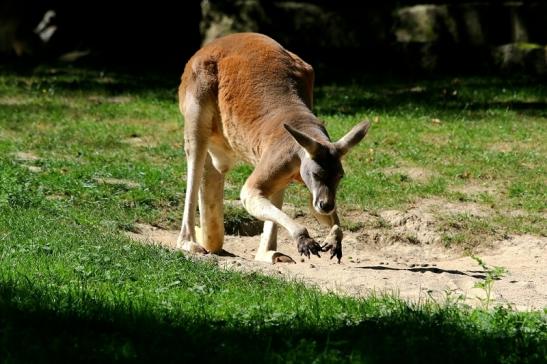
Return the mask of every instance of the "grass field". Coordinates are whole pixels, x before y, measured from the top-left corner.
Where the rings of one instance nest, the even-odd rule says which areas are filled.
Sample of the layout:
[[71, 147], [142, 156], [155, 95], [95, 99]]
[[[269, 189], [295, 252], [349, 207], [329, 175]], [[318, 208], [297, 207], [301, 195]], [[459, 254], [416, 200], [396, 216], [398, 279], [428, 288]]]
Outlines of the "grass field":
[[[182, 121], [176, 101], [177, 76], [137, 75], [82, 68], [45, 66], [26, 70], [0, 69], [0, 358], [1, 362], [149, 361], [172, 362], [188, 360], [250, 362], [464, 362], [541, 363], [547, 359], [547, 311], [519, 313], [503, 308], [487, 311], [425, 303], [414, 306], [385, 295], [363, 299], [344, 298], [256, 274], [229, 273], [210, 264], [189, 260], [179, 253], [140, 245], [122, 235], [137, 222], [172, 228], [180, 223], [185, 184], [185, 164], [182, 146]], [[419, 81], [384, 80], [366, 77], [345, 84], [318, 84], [315, 110], [335, 140], [358, 121], [367, 117], [374, 122], [368, 137], [345, 160], [346, 176], [339, 190], [338, 204], [374, 212], [385, 208], [399, 208], [420, 199], [433, 197], [453, 201], [469, 201], [490, 206], [494, 212], [487, 216], [458, 215], [445, 217], [446, 246], [464, 244], [471, 249], [489, 236], [516, 233], [546, 234], [547, 86], [530, 79], [512, 79], [467, 77]], [[226, 197], [235, 200], [250, 168], [242, 164], [229, 173]], [[294, 185], [287, 195], [290, 203], [303, 204], [306, 197], [305, 189]], [[462, 193], [467, 188], [476, 188], [477, 194]], [[226, 219], [242, 218], [237, 210]]]

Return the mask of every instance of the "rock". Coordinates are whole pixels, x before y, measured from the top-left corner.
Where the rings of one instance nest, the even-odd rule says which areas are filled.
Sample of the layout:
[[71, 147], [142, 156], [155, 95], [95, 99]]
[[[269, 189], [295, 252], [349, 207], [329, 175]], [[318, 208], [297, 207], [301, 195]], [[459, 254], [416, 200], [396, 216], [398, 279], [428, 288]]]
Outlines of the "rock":
[[266, 17], [260, 0], [231, 1], [225, 0], [205, 0], [201, 2], [202, 17], [200, 28], [203, 38], [202, 44], [205, 44], [219, 37], [233, 33], [240, 32], [254, 32], [259, 31], [259, 23], [266, 22]]
[[501, 71], [512, 72], [516, 71], [525, 72], [541, 75], [547, 75], [547, 46], [542, 46], [537, 44], [527, 43], [511, 43], [495, 47], [492, 53], [492, 58], [493, 62]]

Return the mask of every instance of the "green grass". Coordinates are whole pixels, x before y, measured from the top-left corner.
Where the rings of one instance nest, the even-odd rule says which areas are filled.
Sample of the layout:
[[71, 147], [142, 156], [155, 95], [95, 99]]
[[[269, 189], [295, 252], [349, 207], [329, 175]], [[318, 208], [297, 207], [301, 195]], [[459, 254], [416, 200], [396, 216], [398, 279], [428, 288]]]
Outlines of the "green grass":
[[[547, 357], [547, 312], [517, 313], [503, 307], [488, 311], [425, 303], [412, 306], [393, 297], [375, 296], [365, 299], [346, 298], [255, 274], [240, 274], [223, 271], [212, 263], [191, 261], [178, 253], [134, 243], [121, 234], [139, 221], [171, 229], [179, 226], [185, 187], [185, 164], [182, 146], [182, 122], [175, 99], [178, 76], [131, 75], [68, 67], [41, 67], [20, 72], [2, 68], [0, 75], [0, 358], [2, 362], [155, 361], [175, 362], [187, 360], [249, 362], [544, 362]], [[345, 160], [346, 175], [339, 192], [339, 205], [370, 210], [401, 208], [424, 197], [470, 202], [493, 207], [494, 214], [480, 218], [467, 215], [446, 216], [439, 220], [447, 245], [467, 243], [470, 236], [493, 236], [511, 233], [547, 234], [544, 216], [546, 199], [545, 180], [547, 88], [539, 83], [497, 79], [469, 78], [414, 83], [366, 78], [347, 85], [318, 85], [315, 108], [334, 138], [342, 136], [358, 119], [379, 117], [366, 138]], [[226, 197], [234, 200], [251, 168], [240, 164], [229, 174]], [[464, 194], [453, 190], [469, 184], [494, 185], [494, 193]], [[414, 179], [403, 172], [388, 173], [389, 168], [423, 168], [431, 177], [425, 180]], [[306, 190], [294, 185], [287, 195], [289, 202], [305, 205]], [[236, 208], [227, 210], [227, 221], [245, 221], [249, 218]], [[101, 184], [103, 178], [126, 180], [134, 183]], [[21, 161], [20, 151], [34, 154], [37, 159]], [[359, 222], [349, 222], [350, 228], [359, 230]]]

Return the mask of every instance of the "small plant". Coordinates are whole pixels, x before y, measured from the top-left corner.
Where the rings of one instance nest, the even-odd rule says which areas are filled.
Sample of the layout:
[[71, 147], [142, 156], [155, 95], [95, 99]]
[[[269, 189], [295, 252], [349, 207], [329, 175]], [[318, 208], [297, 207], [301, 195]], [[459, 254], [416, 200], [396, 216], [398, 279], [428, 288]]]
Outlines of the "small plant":
[[391, 228], [392, 226], [387, 220], [381, 217], [379, 217], [376, 224], [376, 228]]
[[487, 311], [491, 301], [491, 294], [495, 279], [496, 280], [500, 280], [508, 272], [506, 268], [498, 266], [493, 267], [489, 266], [480, 258], [474, 255], [469, 256], [476, 261], [479, 265], [485, 272], [486, 276], [484, 280], [475, 283], [474, 287], [483, 289], [487, 295], [484, 299], [480, 299], [484, 306]]
[[[453, 289], [448, 289], [448, 288], [444, 290], [445, 299], [444, 303], [448, 306], [459, 306], [464, 307], [465, 305], [465, 297], [464, 295], [457, 292], [459, 290]], [[465, 306], [468, 307], [470, 306]]]
[[343, 224], [343, 227], [352, 232], [356, 232], [364, 228], [365, 227], [365, 223], [362, 221], [357, 221], [345, 220]]
[[406, 236], [406, 240], [411, 244], [417, 245], [421, 243], [420, 239], [418, 238], [416, 234], [412, 233], [407, 233]]
[[442, 235], [441, 239], [445, 248], [448, 248], [460, 246], [464, 246], [467, 240], [467, 237], [463, 234], [459, 233], [449, 234], [446, 233]]

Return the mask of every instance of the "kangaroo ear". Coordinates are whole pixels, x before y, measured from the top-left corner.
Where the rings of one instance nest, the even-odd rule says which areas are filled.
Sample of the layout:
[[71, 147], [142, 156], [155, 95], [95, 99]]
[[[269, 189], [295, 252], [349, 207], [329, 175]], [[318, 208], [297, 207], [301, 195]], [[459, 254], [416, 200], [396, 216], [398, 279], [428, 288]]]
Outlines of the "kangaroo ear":
[[285, 129], [289, 132], [299, 145], [303, 147], [307, 152], [310, 157], [312, 157], [316, 155], [321, 145], [320, 143], [311, 137], [295, 129], [288, 124], [284, 124]]
[[355, 126], [344, 136], [338, 141], [334, 144], [340, 155], [341, 156], [345, 155], [349, 150], [357, 144], [364, 138], [368, 131], [370, 126], [370, 121], [363, 121]]

